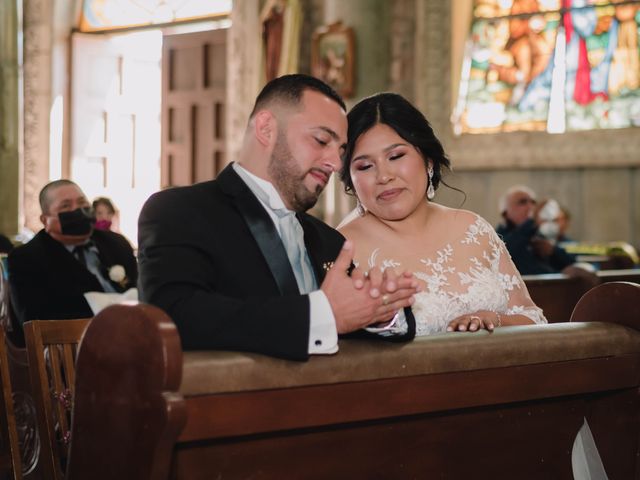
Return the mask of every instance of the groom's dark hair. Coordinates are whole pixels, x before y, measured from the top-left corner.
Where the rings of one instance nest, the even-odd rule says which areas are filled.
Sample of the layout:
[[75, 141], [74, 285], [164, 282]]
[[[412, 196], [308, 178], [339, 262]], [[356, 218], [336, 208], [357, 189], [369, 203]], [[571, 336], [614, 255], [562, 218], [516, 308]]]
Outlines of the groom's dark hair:
[[265, 85], [257, 97], [250, 118], [254, 116], [256, 112], [266, 107], [273, 102], [278, 102], [290, 106], [297, 106], [301, 103], [302, 96], [305, 90], [313, 90], [320, 93], [334, 101], [346, 112], [346, 107], [344, 101], [337, 92], [323, 81], [311, 76], [303, 74], [291, 74], [279, 77], [272, 80]]

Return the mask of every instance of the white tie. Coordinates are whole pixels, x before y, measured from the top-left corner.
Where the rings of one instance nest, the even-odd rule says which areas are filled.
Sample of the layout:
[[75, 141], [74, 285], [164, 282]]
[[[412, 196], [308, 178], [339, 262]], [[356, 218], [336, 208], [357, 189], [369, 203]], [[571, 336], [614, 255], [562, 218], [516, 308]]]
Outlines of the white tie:
[[300, 292], [304, 294], [314, 291], [317, 287], [315, 277], [306, 250], [304, 243], [304, 232], [294, 212], [284, 209], [276, 209], [274, 211], [278, 217], [281, 238], [291, 265], [295, 275]]

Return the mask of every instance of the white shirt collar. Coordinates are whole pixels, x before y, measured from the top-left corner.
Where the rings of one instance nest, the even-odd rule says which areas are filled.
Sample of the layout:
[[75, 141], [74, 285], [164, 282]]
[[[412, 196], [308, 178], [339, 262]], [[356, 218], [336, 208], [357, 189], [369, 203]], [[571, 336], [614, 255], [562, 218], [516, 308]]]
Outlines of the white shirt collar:
[[241, 175], [244, 174], [250, 178], [256, 185], [259, 188], [265, 193], [268, 200], [268, 204], [267, 206], [273, 210], [278, 210], [283, 209], [288, 210], [278, 192], [272, 183], [257, 176], [235, 162], [232, 165], [235, 171]]

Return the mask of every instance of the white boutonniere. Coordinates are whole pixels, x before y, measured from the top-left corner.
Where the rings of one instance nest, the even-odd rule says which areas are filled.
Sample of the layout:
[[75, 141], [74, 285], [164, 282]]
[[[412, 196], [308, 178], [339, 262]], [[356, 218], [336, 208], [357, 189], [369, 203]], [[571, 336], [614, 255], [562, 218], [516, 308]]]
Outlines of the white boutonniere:
[[108, 272], [110, 280], [124, 288], [127, 282], [127, 278], [125, 268], [121, 265], [114, 265], [110, 267], [109, 272]]

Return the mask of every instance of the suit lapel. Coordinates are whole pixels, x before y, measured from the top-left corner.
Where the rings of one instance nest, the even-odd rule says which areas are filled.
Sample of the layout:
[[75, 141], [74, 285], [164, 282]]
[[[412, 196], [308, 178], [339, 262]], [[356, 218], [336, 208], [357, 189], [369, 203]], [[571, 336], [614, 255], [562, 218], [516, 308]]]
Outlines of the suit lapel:
[[267, 264], [282, 295], [300, 294], [296, 280], [285, 249], [272, 220], [259, 201], [229, 164], [217, 177], [217, 181], [222, 191], [233, 198], [233, 203], [248, 226]]
[[46, 260], [52, 264], [51, 270], [57, 272], [60, 278], [61, 283], [65, 283], [64, 276], [76, 278], [70, 282], [75, 285], [81, 285], [88, 290], [98, 291], [102, 291], [103, 289], [96, 277], [92, 274], [82, 265], [75, 258], [63, 245], [42, 231], [43, 233], [42, 237], [46, 252]]

